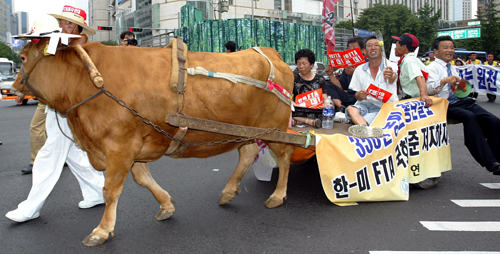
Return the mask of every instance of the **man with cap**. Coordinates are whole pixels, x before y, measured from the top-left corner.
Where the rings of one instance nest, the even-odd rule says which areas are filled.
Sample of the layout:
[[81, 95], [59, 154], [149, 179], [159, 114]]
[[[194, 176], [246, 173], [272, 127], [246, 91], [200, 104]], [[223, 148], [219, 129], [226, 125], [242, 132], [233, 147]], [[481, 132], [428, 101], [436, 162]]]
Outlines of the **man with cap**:
[[419, 60], [414, 52], [419, 45], [419, 41], [413, 34], [406, 33], [399, 37], [393, 36], [391, 37], [397, 40], [396, 44], [395, 53], [400, 59], [398, 62], [398, 91], [400, 99], [407, 99], [420, 97], [421, 101], [425, 102], [427, 108], [433, 104], [432, 99], [428, 96], [427, 92], [426, 79], [427, 73], [425, 70], [425, 65]]
[[431, 62], [435, 60], [435, 57], [434, 53], [429, 53], [429, 60], [426, 61], [425, 65], [429, 65]]
[[[47, 106], [46, 111], [47, 116], [46, 120], [47, 140], [36, 156], [33, 166], [33, 178], [32, 187], [26, 200], [20, 203], [17, 209], [7, 213], [6, 217], [11, 220], [17, 222], [24, 222], [39, 217], [41, 209], [45, 201], [57, 182], [62, 172], [64, 163], [67, 162], [70, 169], [77, 179], [80, 185], [84, 199], [78, 204], [81, 209], [88, 208], [104, 203], [103, 189], [104, 183], [104, 176], [103, 172], [96, 171], [90, 163], [87, 154], [83, 151], [70, 139], [73, 136], [66, 118]], [[64, 6], [62, 15], [52, 14], [52, 19], [56, 27], [60, 26], [63, 33], [70, 34], [74, 37], [82, 32], [95, 35], [95, 31], [84, 23], [86, 14], [83, 10], [69, 6]], [[38, 36], [32, 36], [32, 43], [37, 43], [36, 39], [52, 36], [51, 34], [41, 33], [40, 29], [34, 28], [39, 31]], [[64, 34], [56, 34], [62, 38]], [[54, 32], [50, 29], [45, 32]], [[21, 38], [26, 38], [26, 36], [18, 36]], [[53, 46], [49, 43], [49, 49]]]
[[495, 175], [500, 175], [500, 131], [500, 119], [475, 103], [470, 97], [458, 98], [452, 90], [450, 86], [456, 86], [461, 82], [465, 81], [459, 77], [455, 66], [451, 66], [450, 62], [455, 54], [455, 47], [453, 39], [449, 36], [441, 36], [434, 41], [432, 46], [437, 59], [427, 67], [429, 74], [427, 83], [429, 94], [448, 99], [449, 103], [446, 117], [463, 122], [464, 138], [465, 144], [471, 154], [477, 162]]

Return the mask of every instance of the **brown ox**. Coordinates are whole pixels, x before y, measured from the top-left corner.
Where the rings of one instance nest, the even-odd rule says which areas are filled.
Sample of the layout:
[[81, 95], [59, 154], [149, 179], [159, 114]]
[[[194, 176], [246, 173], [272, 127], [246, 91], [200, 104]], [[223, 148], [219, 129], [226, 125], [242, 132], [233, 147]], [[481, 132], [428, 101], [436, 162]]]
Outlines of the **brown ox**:
[[[158, 159], [167, 152], [171, 140], [155, 130], [106, 95], [101, 95], [70, 112], [67, 117], [77, 143], [83, 150], [87, 151], [91, 164], [99, 171], [107, 170], [103, 192], [106, 202], [105, 211], [101, 222], [83, 242], [87, 247], [103, 244], [114, 231], [118, 199], [129, 171], [133, 173], [135, 182], [150, 190], [160, 204], [162, 209], [155, 218], [162, 220], [169, 218], [175, 210], [168, 193], [157, 184], [150, 174], [147, 163]], [[102, 75], [105, 87], [115, 95], [169, 133], [174, 134], [178, 129], [165, 123], [166, 113], [175, 113], [177, 109], [177, 93], [172, 91], [169, 86], [171, 71], [171, 49], [161, 48], [117, 47], [104, 46], [99, 43], [88, 43], [83, 45]], [[289, 106], [272, 93], [252, 86], [239, 83], [233, 84], [226, 80], [199, 76], [189, 76], [185, 96], [184, 113], [188, 116], [240, 125], [264, 128], [277, 128], [286, 132], [291, 110]], [[49, 39], [43, 39], [37, 43], [29, 43], [21, 53], [24, 71], [30, 72], [29, 82], [50, 107], [63, 114], [72, 106], [84, 100], [98, 91], [91, 81], [81, 61], [76, 55], [73, 47], [58, 50], [55, 56], [41, 56]], [[270, 65], [267, 59], [250, 48], [241, 52], [227, 54], [192, 52], [188, 54], [189, 67], [200, 66], [208, 70], [237, 74], [263, 81], [267, 80], [270, 70]], [[212, 146], [189, 146], [183, 152], [171, 157], [180, 158], [195, 157], [204, 158], [224, 153], [235, 149], [239, 149], [239, 163], [223, 190], [219, 204], [229, 203], [239, 191], [239, 184], [258, 151], [257, 146], [251, 141], [237, 143], [219, 144]], [[278, 159], [279, 177], [276, 189], [265, 203], [266, 207], [273, 208], [280, 206], [286, 196], [288, 174], [293, 145], [274, 142], [267, 142]], [[276, 81], [291, 93], [293, 85], [293, 73], [281, 59], [277, 52], [270, 48], [261, 48], [274, 64]], [[187, 142], [200, 142], [235, 138], [231, 136], [193, 130], [189, 130], [183, 140]], [[17, 90], [21, 89], [20, 78], [12, 86]], [[23, 93], [32, 94], [25, 86]], [[39, 55], [42, 59], [36, 64]]]

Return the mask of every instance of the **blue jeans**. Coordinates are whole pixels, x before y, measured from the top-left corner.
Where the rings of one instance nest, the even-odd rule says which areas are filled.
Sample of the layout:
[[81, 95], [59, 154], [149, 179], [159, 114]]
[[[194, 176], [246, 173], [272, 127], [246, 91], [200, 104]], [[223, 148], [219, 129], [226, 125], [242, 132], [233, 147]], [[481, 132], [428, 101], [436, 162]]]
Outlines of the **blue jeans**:
[[[380, 111], [381, 107], [378, 106], [368, 101], [364, 100], [365, 101], [358, 101], [353, 105], [348, 107], [354, 107], [360, 110], [360, 115], [363, 116], [369, 125], [372, 123]], [[346, 112], [346, 118], [352, 120], [348, 113], [347, 109]]]

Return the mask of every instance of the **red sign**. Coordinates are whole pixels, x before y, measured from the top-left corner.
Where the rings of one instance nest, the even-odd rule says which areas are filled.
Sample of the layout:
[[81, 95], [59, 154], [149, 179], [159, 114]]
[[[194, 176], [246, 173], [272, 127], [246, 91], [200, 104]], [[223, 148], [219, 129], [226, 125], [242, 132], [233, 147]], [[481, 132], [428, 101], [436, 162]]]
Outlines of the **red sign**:
[[362, 64], [366, 62], [360, 50], [360, 48], [354, 48], [354, 49], [343, 51], [332, 51], [328, 50], [328, 56], [330, 64], [331, 67], [336, 68], [344, 68], [348, 66], [354, 67]]
[[375, 98], [385, 103], [392, 97], [392, 93], [391, 93], [372, 84], [369, 84], [371, 85], [367, 88], [367, 92]]
[[322, 90], [321, 88], [315, 90], [300, 94], [301, 95], [296, 96], [296, 103], [303, 107], [316, 109], [317, 108], [321, 106], [323, 106], [323, 101]]

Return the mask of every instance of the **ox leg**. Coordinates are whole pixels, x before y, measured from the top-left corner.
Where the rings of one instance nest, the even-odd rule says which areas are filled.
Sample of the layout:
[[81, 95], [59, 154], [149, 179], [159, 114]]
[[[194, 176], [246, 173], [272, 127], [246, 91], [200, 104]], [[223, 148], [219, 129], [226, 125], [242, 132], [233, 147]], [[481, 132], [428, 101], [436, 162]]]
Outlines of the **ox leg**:
[[105, 204], [105, 210], [100, 224], [94, 229], [90, 235], [85, 238], [82, 242], [85, 246], [92, 247], [102, 245], [109, 237], [109, 233], [113, 238], [115, 234], [114, 229], [116, 221], [116, 213], [119, 196], [120, 196], [126, 179], [133, 163], [133, 162], [126, 163], [121, 156], [111, 156], [107, 155], [107, 165], [104, 188], [103, 187], [103, 192], [106, 203]]
[[235, 198], [235, 192], [240, 195], [241, 191], [239, 186], [243, 177], [246, 173], [249, 167], [253, 162], [255, 157], [258, 153], [259, 149], [256, 143], [250, 143], [239, 147], [239, 161], [237, 166], [235, 170], [228, 181], [224, 189], [221, 194], [221, 196], [219, 200], [219, 204], [228, 204], [231, 200]]
[[175, 208], [171, 202], [175, 202], [168, 193], [157, 184], [150, 173], [147, 163], [140, 163], [136, 162], [132, 167], [132, 173], [136, 182], [140, 185], [150, 190], [151, 192], [160, 204], [161, 211], [154, 217], [158, 220], [163, 220], [167, 219], [173, 215], [175, 211]]
[[289, 144], [279, 143], [268, 143], [271, 149], [276, 156], [278, 161], [277, 161], [279, 168], [279, 177], [276, 188], [274, 192], [265, 203], [266, 208], [275, 208], [281, 206], [287, 197], [287, 185], [288, 181], [289, 171], [291, 156], [294, 150], [294, 146]]

